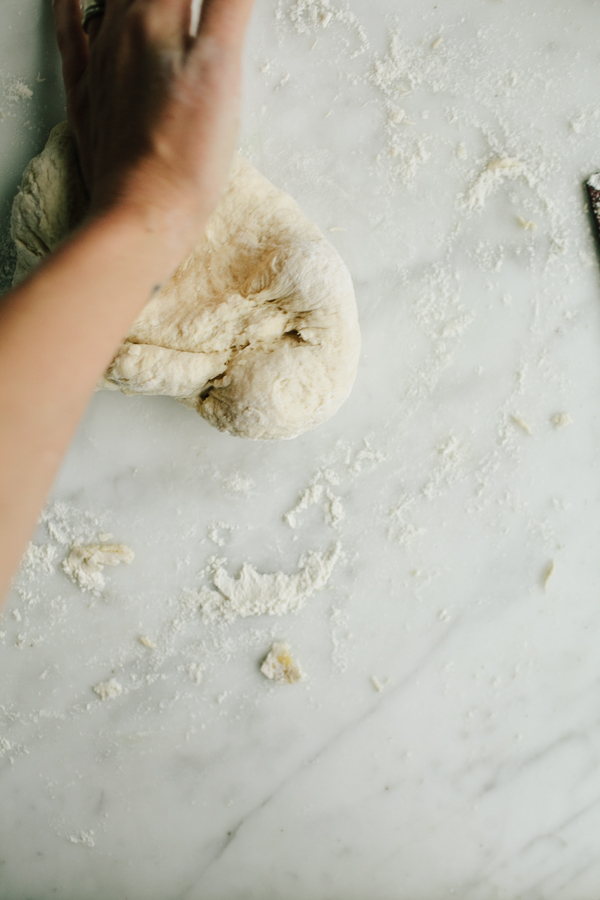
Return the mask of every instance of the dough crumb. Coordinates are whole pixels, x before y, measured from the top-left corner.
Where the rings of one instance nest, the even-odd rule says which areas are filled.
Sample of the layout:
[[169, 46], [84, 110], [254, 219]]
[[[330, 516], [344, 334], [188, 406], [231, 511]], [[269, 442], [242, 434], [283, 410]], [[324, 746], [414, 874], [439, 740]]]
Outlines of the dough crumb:
[[563, 428], [573, 423], [573, 419], [571, 417], [568, 413], [562, 412], [555, 415], [551, 417], [551, 422], [553, 426], [557, 429]]
[[145, 647], [149, 649], [156, 649], [156, 643], [148, 637], [142, 634], [139, 638], [139, 642]]
[[200, 685], [203, 679], [204, 668], [199, 662], [194, 662], [189, 664], [187, 668], [187, 673], [191, 681], [195, 684]]
[[518, 222], [524, 230], [533, 231], [537, 230], [537, 224], [532, 221], [524, 219], [522, 216], [518, 216], [517, 219]]
[[511, 414], [511, 420], [527, 434], [531, 437], [533, 433], [529, 424], [523, 419], [519, 416], [515, 414]]
[[388, 686], [392, 683], [389, 678], [382, 682], [375, 676], [371, 676], [371, 681], [373, 686], [377, 692], [381, 692]]
[[105, 581], [102, 571], [105, 566], [116, 566], [121, 563], [130, 564], [134, 558], [134, 553], [130, 548], [122, 544], [101, 543], [97, 544], [83, 545], [76, 541], [72, 546], [68, 557], [63, 561], [62, 568], [66, 575], [83, 591], [98, 594], [105, 588]]
[[555, 569], [555, 562], [553, 559], [549, 564], [546, 570], [543, 579], [542, 584], [545, 591], [549, 582], [554, 573]]
[[293, 684], [304, 680], [305, 676], [299, 665], [292, 656], [290, 646], [284, 642], [279, 642], [273, 644], [268, 654], [262, 664], [260, 670], [265, 677], [279, 684]]
[[99, 683], [93, 686], [93, 691], [99, 696], [102, 701], [114, 699], [123, 693], [123, 687], [116, 679], [112, 678], [107, 681]]
[[77, 835], [72, 835], [67, 838], [72, 844], [79, 844], [91, 848], [95, 847], [95, 832], [91, 830], [89, 831], [82, 831]]

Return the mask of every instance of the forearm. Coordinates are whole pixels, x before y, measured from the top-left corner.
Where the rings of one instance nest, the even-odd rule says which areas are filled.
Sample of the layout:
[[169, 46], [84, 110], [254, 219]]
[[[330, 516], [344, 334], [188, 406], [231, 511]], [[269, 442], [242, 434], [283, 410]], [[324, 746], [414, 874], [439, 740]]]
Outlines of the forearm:
[[125, 334], [156, 288], [176, 266], [185, 251], [177, 242], [177, 231], [118, 209], [89, 223], [27, 281], [6, 298], [0, 312], [0, 512], [0, 602], [5, 593], [69, 443], [98, 380]]

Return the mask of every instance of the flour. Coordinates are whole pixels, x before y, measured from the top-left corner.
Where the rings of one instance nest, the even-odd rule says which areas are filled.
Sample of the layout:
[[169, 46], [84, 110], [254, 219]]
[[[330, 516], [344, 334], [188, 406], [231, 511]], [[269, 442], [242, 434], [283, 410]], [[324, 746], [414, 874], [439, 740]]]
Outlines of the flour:
[[255, 482], [250, 476], [244, 476], [241, 472], [237, 472], [223, 480], [223, 486], [226, 491], [233, 494], [248, 494], [255, 488]]
[[6, 92], [6, 96], [9, 102], [14, 103], [19, 101], [28, 100], [33, 97], [33, 91], [22, 81], [16, 80], [9, 85]]
[[219, 547], [223, 547], [227, 540], [233, 530], [233, 526], [229, 525], [223, 521], [219, 521], [210, 525], [207, 530], [207, 536], [213, 543]]
[[30, 579], [32, 579], [49, 576], [55, 572], [56, 568], [55, 562], [58, 554], [57, 549], [53, 544], [48, 544], [38, 545], [30, 542], [24, 555], [21, 561], [21, 573]]
[[350, 466], [350, 470], [353, 475], [357, 475], [364, 472], [364, 470], [371, 471], [378, 465], [387, 459], [387, 454], [383, 451], [372, 447], [367, 439], [364, 439], [364, 446], [357, 451]]
[[331, 659], [334, 667], [338, 672], [342, 673], [347, 670], [349, 663], [348, 645], [353, 636], [349, 630], [349, 623], [347, 610], [337, 606], [331, 608], [329, 617], [331, 626], [330, 635], [332, 648]]
[[85, 545], [75, 542], [72, 546], [67, 559], [63, 561], [62, 568], [67, 576], [84, 591], [88, 591], [97, 595], [104, 589], [105, 585], [103, 570], [105, 566], [113, 567], [122, 563], [129, 564], [134, 560], [134, 553], [130, 548], [122, 544], [100, 543]]
[[426, 528], [417, 525], [408, 517], [411, 515], [410, 510], [416, 506], [417, 498], [413, 495], [405, 495], [389, 512], [389, 517], [391, 521], [387, 529], [387, 537], [391, 540], [398, 543], [403, 546], [408, 546], [426, 533]]
[[294, 530], [298, 525], [300, 514], [313, 506], [321, 506], [326, 523], [335, 528], [345, 517], [345, 511], [340, 497], [332, 492], [329, 486], [320, 483], [320, 479], [324, 477], [323, 472], [318, 472], [313, 479], [312, 483], [302, 492], [296, 504], [284, 514], [283, 519]]
[[276, 22], [280, 22], [286, 14], [298, 34], [311, 34], [327, 29], [332, 25], [341, 26], [343, 30], [351, 33], [354, 37], [354, 49], [346, 37], [344, 40], [345, 46], [351, 49], [351, 58], [364, 54], [369, 49], [369, 43], [365, 31], [355, 14], [348, 9], [336, 6], [328, 0], [295, 0], [290, 6], [279, 0], [275, 16]]
[[508, 157], [495, 157], [488, 162], [468, 192], [458, 198], [458, 206], [466, 212], [481, 211], [485, 206], [488, 199], [506, 180], [520, 177], [524, 170], [524, 165], [521, 161]]
[[40, 520], [45, 526], [50, 537], [60, 546], [66, 547], [76, 542], [91, 542], [102, 528], [102, 522], [101, 518], [92, 513], [65, 502], [58, 501], [50, 504], [43, 510]]
[[261, 616], [280, 616], [298, 612], [312, 595], [326, 586], [336, 565], [343, 556], [341, 545], [337, 543], [324, 552], [310, 551], [301, 558], [298, 571], [291, 575], [282, 572], [260, 573], [250, 564], [244, 564], [236, 578], [231, 577], [224, 568], [224, 560], [215, 560], [210, 566], [212, 583], [219, 590], [201, 589], [198, 595], [198, 603], [204, 617], [209, 621], [221, 619], [232, 622], [236, 617]]
[[319, 504], [323, 496], [324, 490], [321, 484], [316, 483], [304, 490], [301, 494], [295, 506], [285, 513], [283, 517], [284, 521], [292, 528], [296, 528], [298, 514], [306, 510], [310, 507]]

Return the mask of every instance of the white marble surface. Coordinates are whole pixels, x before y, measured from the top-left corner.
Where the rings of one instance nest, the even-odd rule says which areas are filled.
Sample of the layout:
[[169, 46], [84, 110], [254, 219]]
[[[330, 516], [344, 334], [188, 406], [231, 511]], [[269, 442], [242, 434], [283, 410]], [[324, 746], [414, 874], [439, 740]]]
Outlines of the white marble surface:
[[[470, 0], [417, 4], [401, 0], [353, 1], [353, 15], [328, 15], [325, 3], [259, 0], [247, 55], [243, 149], [267, 175], [292, 192], [341, 250], [354, 275], [365, 340], [359, 375], [352, 398], [329, 424], [290, 443], [254, 444], [227, 437], [170, 399], [95, 395], [53, 492], [75, 520], [89, 514], [89, 532], [109, 531], [136, 551], [134, 564], [109, 571], [103, 597], [82, 594], [61, 572], [20, 578], [3, 614], [0, 647], [0, 897], [4, 900], [143, 900], [437, 900], [454, 896], [467, 900], [596, 900], [600, 893], [600, 605], [599, 506], [600, 274], [580, 182], [600, 166], [600, 5], [596, 2]], [[23, 166], [62, 111], [46, 1], [21, 0], [2, 6], [1, 198], [10, 199]], [[247, 560], [263, 571], [295, 571], [302, 551], [325, 549], [338, 539], [346, 552], [327, 586], [295, 616], [239, 620], [226, 628], [204, 623], [192, 601], [208, 558], [217, 552], [232, 574]], [[346, 517], [334, 530], [313, 507], [292, 530], [281, 518], [323, 465], [335, 472]], [[273, 687], [257, 669], [273, 638], [289, 640], [309, 678], [297, 687]], [[478, 194], [471, 190], [491, 160], [509, 157], [524, 164]], [[121, 696], [102, 702], [91, 688], [112, 676], [124, 686]], [[214, 522], [231, 525], [220, 548], [207, 535]], [[34, 541], [66, 552], [41, 525]], [[252, 487], [235, 493], [228, 481], [238, 473]], [[550, 418], [565, 411], [573, 424], [557, 430]], [[30, 86], [32, 99], [19, 99], [15, 80]], [[154, 638], [155, 651], [139, 644], [140, 633]]]

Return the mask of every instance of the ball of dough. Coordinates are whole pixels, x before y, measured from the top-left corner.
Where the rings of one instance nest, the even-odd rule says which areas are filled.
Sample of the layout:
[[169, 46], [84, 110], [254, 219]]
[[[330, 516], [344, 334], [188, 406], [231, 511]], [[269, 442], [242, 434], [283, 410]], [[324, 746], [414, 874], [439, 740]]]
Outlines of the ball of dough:
[[[99, 387], [124, 392], [169, 395], [197, 411], [214, 426], [233, 435], [260, 440], [292, 438], [330, 418], [348, 396], [356, 374], [360, 344], [356, 302], [349, 272], [335, 249], [289, 195], [276, 188], [240, 155], [235, 155], [227, 188], [197, 247], [141, 312], [104, 376]], [[12, 227], [17, 250], [16, 282], [20, 281], [45, 255], [56, 247], [85, 216], [88, 199], [79, 170], [74, 142], [66, 122], [53, 129], [44, 151], [29, 164], [13, 206]]]

